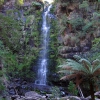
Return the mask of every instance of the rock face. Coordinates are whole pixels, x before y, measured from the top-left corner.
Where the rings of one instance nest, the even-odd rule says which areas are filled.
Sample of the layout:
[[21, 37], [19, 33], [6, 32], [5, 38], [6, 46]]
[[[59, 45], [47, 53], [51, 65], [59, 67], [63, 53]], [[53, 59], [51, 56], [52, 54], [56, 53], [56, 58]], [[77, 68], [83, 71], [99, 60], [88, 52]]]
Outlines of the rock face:
[[[80, 4], [79, 6], [78, 1], [71, 3], [73, 2], [64, 1], [60, 0], [57, 4], [56, 8], [56, 12], [55, 12], [59, 22], [61, 29], [59, 29], [61, 32], [61, 37], [60, 35], [62, 43], [60, 41], [62, 48], [59, 49], [59, 55], [64, 58], [73, 58], [73, 55], [80, 54], [78, 55], [83, 55], [91, 49], [92, 45], [92, 41], [95, 37], [99, 37], [100, 30], [99, 28], [95, 29], [93, 24], [89, 21], [90, 19], [93, 20], [92, 17], [95, 18], [92, 16], [96, 14], [93, 14], [92, 10], [94, 10], [89, 4], [88, 6], [90, 10], [85, 13], [84, 12], [80, 7]], [[92, 33], [91, 29], [93, 29], [94, 33]], [[90, 26], [88, 26], [88, 24], [89, 22]], [[66, 4], [67, 3], [69, 4]]]
[[33, 91], [29, 91], [31, 92], [26, 92], [25, 95], [25, 100], [46, 100], [46, 98]]

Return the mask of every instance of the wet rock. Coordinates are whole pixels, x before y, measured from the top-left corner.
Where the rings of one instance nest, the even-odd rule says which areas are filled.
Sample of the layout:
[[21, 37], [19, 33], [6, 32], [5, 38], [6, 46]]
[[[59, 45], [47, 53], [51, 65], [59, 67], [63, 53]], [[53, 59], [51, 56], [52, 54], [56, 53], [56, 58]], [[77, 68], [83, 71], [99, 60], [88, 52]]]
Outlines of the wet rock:
[[15, 99], [18, 100], [24, 100], [26, 99], [20, 98]]
[[21, 80], [18, 78], [17, 78], [13, 80], [15, 81], [14, 82], [20, 83]]
[[68, 96], [60, 98], [62, 100], [74, 100], [72, 99], [77, 100], [82, 100], [78, 97], [76, 96]]
[[51, 88], [50, 86], [46, 85], [33, 84], [33, 86], [34, 90], [38, 90], [43, 91], [47, 93], [49, 93]]
[[49, 98], [53, 97], [53, 95], [51, 94], [46, 94], [46, 97]]
[[85, 46], [86, 47], [83, 47], [82, 51], [85, 52], [90, 50], [90, 48]]
[[16, 93], [14, 89], [13, 88], [9, 90], [9, 94], [11, 95], [15, 95]]
[[81, 50], [81, 48], [79, 47], [73, 47], [73, 52], [80, 52]]
[[94, 94], [98, 99], [99, 100], [100, 98], [100, 91], [99, 91]]
[[30, 92], [26, 92], [25, 95], [25, 100], [46, 100], [46, 98], [45, 97], [40, 95], [37, 93], [33, 91], [28, 91]]
[[68, 58], [73, 59], [74, 53], [68, 53], [66, 58]]
[[61, 96], [65, 96], [67, 94], [63, 91], [61, 91]]
[[14, 95], [10, 97], [12, 98], [10, 99], [14, 100], [20, 97], [18, 96], [20, 95]]
[[58, 82], [60, 78], [59, 74], [57, 73], [55, 73], [51, 75], [52, 77], [52, 81]]
[[88, 100], [90, 99], [82, 98], [80, 99], [83, 100]]

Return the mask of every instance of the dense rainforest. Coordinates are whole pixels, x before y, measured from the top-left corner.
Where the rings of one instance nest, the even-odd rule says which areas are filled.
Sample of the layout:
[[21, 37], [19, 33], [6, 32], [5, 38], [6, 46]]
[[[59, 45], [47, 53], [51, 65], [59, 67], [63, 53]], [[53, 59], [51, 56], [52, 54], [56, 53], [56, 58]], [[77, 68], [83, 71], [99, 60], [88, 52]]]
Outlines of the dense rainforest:
[[100, 0], [48, 0], [44, 1], [40, 0], [0, 0], [0, 100], [100, 100]]

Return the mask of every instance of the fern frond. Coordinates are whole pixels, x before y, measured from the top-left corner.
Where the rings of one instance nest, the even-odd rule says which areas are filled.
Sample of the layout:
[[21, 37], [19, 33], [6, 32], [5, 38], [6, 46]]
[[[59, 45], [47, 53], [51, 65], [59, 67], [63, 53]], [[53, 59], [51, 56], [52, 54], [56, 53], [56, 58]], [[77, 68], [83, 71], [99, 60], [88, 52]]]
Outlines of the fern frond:
[[88, 70], [85, 68], [79, 63], [73, 60], [69, 59], [68, 60], [67, 65], [72, 67], [73, 70], [81, 71], [85, 71], [83, 72], [88, 73]]
[[91, 63], [87, 60], [83, 58], [79, 60], [79, 62], [84, 64], [85, 65], [84, 68], [85, 66], [88, 70], [91, 66]]
[[67, 79], [66, 76], [64, 76], [59, 80], [66, 80]]
[[100, 60], [98, 59], [97, 59], [93, 61], [92, 64], [94, 67], [99, 64], [100, 64]]
[[79, 5], [79, 8], [86, 8], [90, 5], [88, 5], [88, 1], [83, 1], [83, 3]]
[[100, 69], [100, 64], [98, 65], [93, 69], [93, 73]]
[[60, 73], [68, 74], [71, 73], [67, 70], [62, 70], [57, 72]]
[[82, 29], [84, 32], [88, 30], [93, 24], [95, 22], [90, 22], [86, 23], [86, 24]]

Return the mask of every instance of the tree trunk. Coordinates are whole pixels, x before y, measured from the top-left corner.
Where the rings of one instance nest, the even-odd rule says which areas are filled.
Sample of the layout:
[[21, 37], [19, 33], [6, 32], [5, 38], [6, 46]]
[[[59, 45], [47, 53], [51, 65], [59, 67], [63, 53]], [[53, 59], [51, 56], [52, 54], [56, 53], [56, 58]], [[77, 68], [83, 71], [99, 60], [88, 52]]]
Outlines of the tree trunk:
[[81, 97], [84, 98], [83, 92], [82, 91], [79, 85], [78, 84], [78, 89]]
[[92, 82], [90, 80], [89, 84], [90, 86], [90, 90], [91, 100], [95, 100], [94, 91], [94, 87]]

